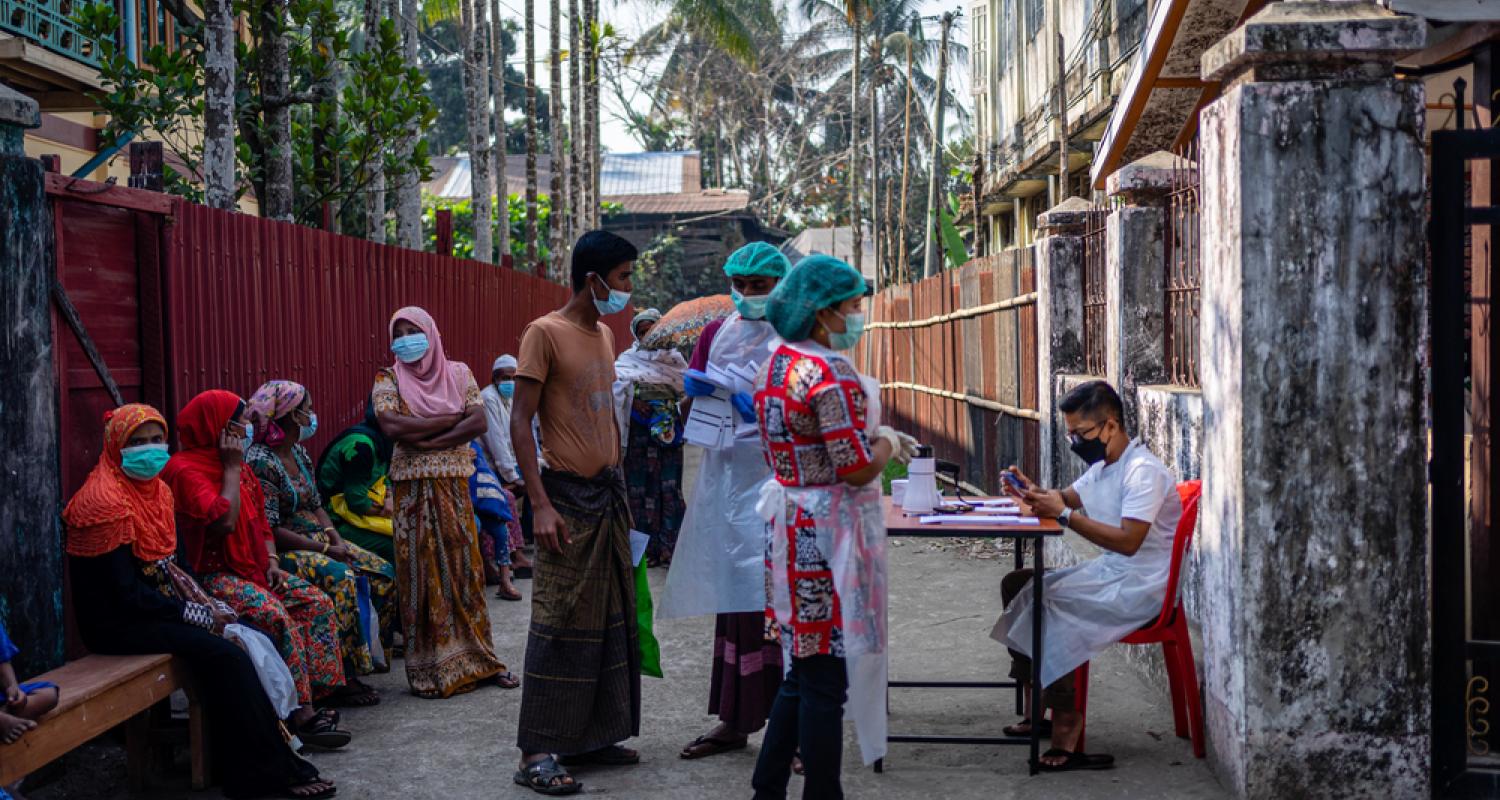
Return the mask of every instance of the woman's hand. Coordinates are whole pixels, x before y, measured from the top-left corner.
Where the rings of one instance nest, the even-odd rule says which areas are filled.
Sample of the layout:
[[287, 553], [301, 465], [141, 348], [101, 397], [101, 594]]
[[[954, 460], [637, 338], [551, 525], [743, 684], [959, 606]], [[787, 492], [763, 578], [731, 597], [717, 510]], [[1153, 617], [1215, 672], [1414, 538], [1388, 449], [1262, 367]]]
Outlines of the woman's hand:
[[273, 591], [280, 591], [285, 585], [290, 576], [290, 574], [280, 568], [277, 564], [274, 563], [268, 568], [266, 576], [268, 584]]
[[10, 708], [18, 708], [24, 705], [27, 701], [27, 697], [18, 685], [12, 685], [6, 689], [5, 698], [6, 706]]
[[244, 455], [243, 439], [226, 427], [220, 434], [217, 445], [222, 467], [226, 470], [242, 465]]
[[323, 554], [332, 559], [345, 563], [352, 563], [354, 557], [352, 551], [347, 544], [341, 542], [337, 544], [332, 544], [327, 547]]

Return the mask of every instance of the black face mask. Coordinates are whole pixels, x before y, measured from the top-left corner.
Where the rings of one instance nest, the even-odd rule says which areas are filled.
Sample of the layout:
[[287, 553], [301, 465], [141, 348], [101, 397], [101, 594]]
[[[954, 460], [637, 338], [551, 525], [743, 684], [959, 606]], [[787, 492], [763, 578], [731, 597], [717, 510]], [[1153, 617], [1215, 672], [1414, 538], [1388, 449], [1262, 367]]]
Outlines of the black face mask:
[[1107, 444], [1099, 437], [1090, 439], [1074, 436], [1070, 443], [1070, 450], [1086, 463], [1091, 466], [1105, 459], [1107, 454]]

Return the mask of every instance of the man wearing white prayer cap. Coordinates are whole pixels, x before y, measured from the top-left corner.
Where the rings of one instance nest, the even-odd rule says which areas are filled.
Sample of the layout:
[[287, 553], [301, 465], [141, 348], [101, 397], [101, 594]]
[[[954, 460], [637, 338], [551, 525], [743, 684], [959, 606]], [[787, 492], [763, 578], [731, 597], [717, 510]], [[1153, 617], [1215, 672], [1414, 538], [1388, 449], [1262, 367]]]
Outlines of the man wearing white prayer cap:
[[[510, 354], [504, 354], [495, 359], [492, 366], [491, 382], [480, 393], [485, 407], [488, 429], [480, 439], [481, 446], [490, 464], [506, 488], [519, 502], [511, 504], [513, 509], [520, 511], [523, 529], [529, 539], [531, 515], [526, 493], [511, 442], [510, 423], [518, 359]], [[519, 600], [521, 596], [511, 584], [512, 571], [516, 577], [530, 577], [532, 565], [521, 549], [514, 550], [502, 555], [498, 546], [496, 552], [500, 567], [500, 585], [497, 596], [503, 599]]]

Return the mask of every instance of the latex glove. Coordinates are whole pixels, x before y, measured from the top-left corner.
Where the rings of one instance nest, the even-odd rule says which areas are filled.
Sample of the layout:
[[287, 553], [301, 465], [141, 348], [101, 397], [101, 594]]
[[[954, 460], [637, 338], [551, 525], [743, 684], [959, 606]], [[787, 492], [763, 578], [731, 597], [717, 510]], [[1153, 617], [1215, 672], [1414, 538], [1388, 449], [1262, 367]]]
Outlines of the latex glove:
[[743, 392], [738, 392], [731, 396], [731, 402], [745, 423], [753, 423], [758, 422], [753, 399], [750, 394]]
[[689, 370], [685, 372], [684, 383], [685, 393], [690, 397], [700, 397], [712, 395], [716, 388], [705, 380], [706, 375], [696, 370]]
[[892, 446], [892, 459], [901, 464], [907, 464], [916, 456], [918, 444], [917, 440], [908, 434], [902, 433], [888, 426], [881, 425], [875, 432], [875, 438], [885, 438]]

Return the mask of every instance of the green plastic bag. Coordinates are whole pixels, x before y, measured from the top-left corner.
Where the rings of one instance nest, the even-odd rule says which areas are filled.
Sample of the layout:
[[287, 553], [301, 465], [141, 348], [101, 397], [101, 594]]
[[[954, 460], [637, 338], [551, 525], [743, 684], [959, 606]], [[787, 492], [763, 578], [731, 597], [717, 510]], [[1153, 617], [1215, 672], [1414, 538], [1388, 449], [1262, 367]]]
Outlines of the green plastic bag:
[[653, 621], [654, 610], [647, 571], [647, 564], [644, 558], [635, 568], [636, 608], [641, 666], [641, 674], [658, 678], [663, 678], [659, 643], [654, 635]]

